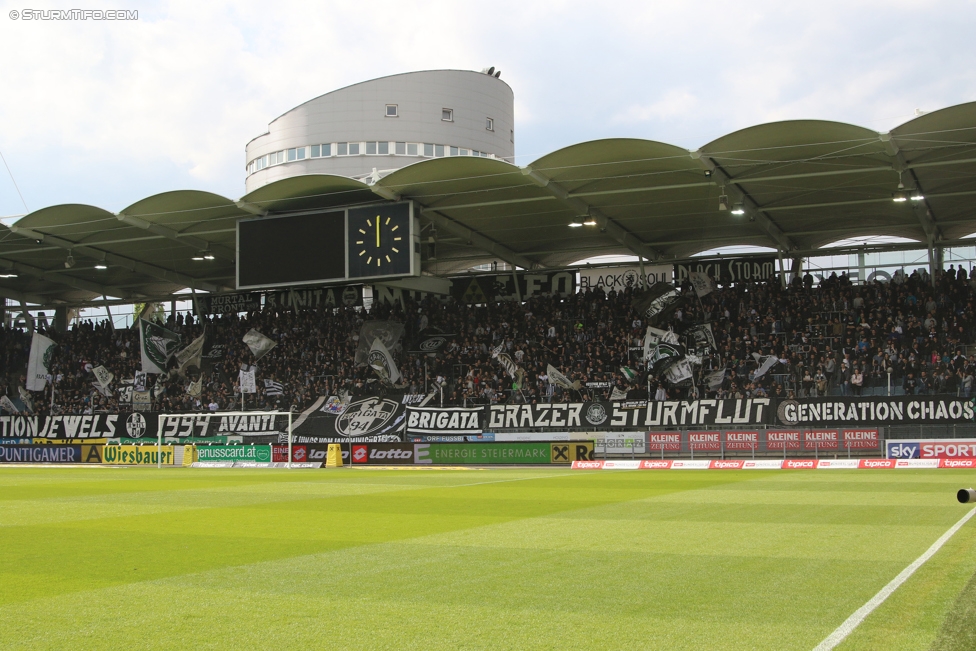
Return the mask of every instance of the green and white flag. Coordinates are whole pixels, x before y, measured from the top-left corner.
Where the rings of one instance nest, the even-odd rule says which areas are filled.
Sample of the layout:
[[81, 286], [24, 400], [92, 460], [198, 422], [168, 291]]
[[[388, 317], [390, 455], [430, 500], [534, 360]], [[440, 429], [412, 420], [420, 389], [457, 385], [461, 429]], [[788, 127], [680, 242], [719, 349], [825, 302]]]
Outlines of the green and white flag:
[[624, 367], [619, 368], [624, 377], [628, 382], [631, 382], [637, 378], [639, 374], [637, 371], [629, 367], [624, 366]]
[[151, 322], [139, 318], [141, 360], [143, 373], [165, 373], [168, 361], [175, 353], [179, 347], [181, 339], [179, 335]]
[[33, 334], [28, 366], [28, 372], [26, 380], [26, 388], [30, 391], [40, 391], [44, 389], [50, 372], [50, 363], [55, 345], [54, 341], [36, 332]]

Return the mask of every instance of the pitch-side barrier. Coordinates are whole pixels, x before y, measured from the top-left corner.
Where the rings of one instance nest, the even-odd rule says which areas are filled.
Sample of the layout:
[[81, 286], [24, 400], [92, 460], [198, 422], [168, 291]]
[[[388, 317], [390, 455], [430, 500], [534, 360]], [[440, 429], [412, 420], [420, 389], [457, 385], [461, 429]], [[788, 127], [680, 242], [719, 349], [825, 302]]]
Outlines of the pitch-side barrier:
[[829, 460], [801, 459], [774, 460], [770, 459], [745, 460], [620, 460], [573, 461], [572, 468], [579, 470], [818, 470], [841, 469], [897, 469], [976, 468], [976, 459], [833, 459]]

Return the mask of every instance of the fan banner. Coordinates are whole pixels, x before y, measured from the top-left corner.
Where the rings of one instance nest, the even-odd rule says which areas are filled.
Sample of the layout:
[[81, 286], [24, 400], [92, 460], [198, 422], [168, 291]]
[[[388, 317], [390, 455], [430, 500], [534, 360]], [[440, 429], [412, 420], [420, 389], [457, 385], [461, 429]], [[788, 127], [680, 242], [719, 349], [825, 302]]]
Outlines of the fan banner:
[[678, 284], [691, 279], [691, 273], [703, 274], [716, 282], [724, 284], [747, 281], [749, 282], [766, 281], [776, 276], [776, 258], [772, 256], [763, 256], [759, 257], [745, 257], [719, 258], [706, 261], [674, 264], [674, 282]]
[[571, 271], [549, 272], [531, 272], [522, 271], [516, 272], [518, 287], [512, 273], [489, 275], [455, 277], [450, 279], [452, 284], [450, 292], [457, 302], [467, 304], [478, 304], [491, 302], [524, 300], [537, 295], [569, 297], [576, 293], [576, 273]]
[[600, 289], [608, 293], [612, 291], [620, 292], [629, 288], [635, 290], [642, 289], [659, 282], [671, 283], [673, 266], [669, 265], [645, 265], [643, 272], [639, 266], [615, 267], [587, 267], [579, 269], [579, 287], [580, 291]]
[[484, 414], [484, 408], [421, 408], [407, 407], [406, 434], [441, 434], [456, 435], [481, 434], [483, 430]]
[[202, 295], [196, 296], [196, 302], [202, 312], [208, 314], [229, 314], [256, 311], [261, 309], [260, 293], [235, 293], [223, 295]]

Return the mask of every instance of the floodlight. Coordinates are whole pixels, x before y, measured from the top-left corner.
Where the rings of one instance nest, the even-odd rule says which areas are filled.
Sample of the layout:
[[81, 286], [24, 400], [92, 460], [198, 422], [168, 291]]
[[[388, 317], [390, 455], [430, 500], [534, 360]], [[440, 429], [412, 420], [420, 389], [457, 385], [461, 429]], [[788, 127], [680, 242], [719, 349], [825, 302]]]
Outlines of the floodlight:
[[729, 211], [729, 200], [727, 195], [723, 194], [719, 196], [719, 202], [718, 209], [721, 211]]
[[907, 195], [903, 192], [900, 191], [893, 194], [893, 201], [899, 203], [907, 201]]
[[736, 215], [745, 215], [745, 210], [742, 203], [741, 202], [734, 204], [732, 211], [731, 209], [731, 214]]
[[922, 201], [925, 197], [919, 189], [916, 189], [911, 195], [910, 199], [913, 201]]
[[569, 227], [575, 228], [582, 227], [583, 223], [577, 221], [573, 221], [568, 224]]
[[105, 264], [100, 262], [95, 265], [94, 268], [98, 270], [104, 270], [108, 268]]
[[583, 225], [588, 226], [593, 226], [597, 225], [597, 221], [591, 218], [583, 222]]

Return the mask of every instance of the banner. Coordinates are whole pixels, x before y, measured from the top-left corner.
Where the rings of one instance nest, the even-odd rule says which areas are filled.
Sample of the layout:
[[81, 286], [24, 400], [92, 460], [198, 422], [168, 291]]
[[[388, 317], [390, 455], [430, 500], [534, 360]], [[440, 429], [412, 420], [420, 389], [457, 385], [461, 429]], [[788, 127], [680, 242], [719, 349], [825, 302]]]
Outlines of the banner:
[[331, 308], [363, 306], [363, 285], [350, 285], [348, 286], [333, 286], [314, 289], [292, 290], [276, 292], [265, 293], [265, 305], [289, 310]]
[[641, 276], [640, 266], [616, 267], [587, 267], [579, 269], [579, 291], [593, 290], [599, 288], [608, 293], [612, 291], [620, 292], [628, 288], [636, 289], [643, 289], [659, 282], [671, 283], [673, 279], [672, 266], [668, 265], [644, 265], [645, 275]]
[[976, 439], [915, 439], [911, 440], [886, 440], [886, 457], [890, 459], [976, 459]]
[[775, 409], [776, 423], [789, 426], [805, 424], [815, 425], [848, 426], [858, 424], [955, 423], [972, 422], [974, 418], [973, 406], [968, 399], [943, 396], [900, 396], [896, 397], [846, 397], [814, 398], [780, 401]]
[[261, 309], [260, 293], [236, 293], [225, 295], [196, 295], [196, 301], [202, 313], [218, 315], [256, 311]]
[[348, 403], [327, 402], [323, 395], [294, 422], [294, 441], [301, 443], [369, 442], [396, 442], [402, 440], [401, 436], [405, 423], [407, 406], [393, 399], [377, 397], [362, 398]]
[[45, 445], [0, 445], [0, 463], [36, 463], [55, 464], [98, 463], [102, 461], [99, 450], [103, 446], [89, 445]]
[[[350, 445], [352, 450], [351, 461], [352, 465], [405, 465], [414, 463], [414, 445], [401, 443], [365, 443], [355, 444]], [[350, 462], [346, 457], [347, 453], [344, 451], [344, 462]], [[320, 449], [324, 452], [325, 448], [315, 448]]]
[[423, 408], [407, 407], [406, 434], [461, 435], [482, 434], [485, 408]]
[[240, 393], [245, 394], [253, 394], [257, 393], [256, 378], [256, 367], [251, 365], [245, 365], [245, 368], [239, 369], [239, 383]]
[[507, 301], [525, 300], [536, 295], [568, 297], [576, 293], [576, 273], [572, 271], [548, 272], [538, 272], [520, 271], [515, 273], [519, 281], [517, 290], [512, 273], [491, 275], [467, 276], [451, 278], [452, 284], [450, 294], [458, 303], [473, 304]]
[[[160, 461], [164, 465], [174, 465], [174, 446], [163, 446], [157, 451], [157, 447], [153, 445], [105, 445], [103, 451], [103, 463], [121, 465], [157, 465]], [[51, 446], [55, 447], [66, 447], [64, 446]]]
[[699, 261], [691, 261], [674, 265], [674, 282], [678, 284], [690, 279], [692, 272], [703, 274], [710, 277], [718, 283], [725, 284], [741, 282], [764, 282], [776, 276], [776, 258], [771, 255], [761, 257], [744, 257], [722, 258]]
[[197, 460], [202, 462], [211, 461], [250, 461], [262, 463], [272, 462], [271, 445], [197, 445]]
[[30, 391], [40, 391], [45, 388], [47, 379], [50, 375], [50, 363], [55, 345], [54, 341], [34, 331], [32, 340], [28, 363], [28, 371], [26, 381], [26, 388]]
[[577, 460], [593, 459], [593, 442], [558, 442], [554, 443], [420, 443], [414, 444], [415, 453], [414, 462], [420, 464], [462, 465], [466, 464], [483, 465], [526, 464], [569, 464]]
[[625, 403], [599, 402], [575, 403], [496, 405], [489, 406], [487, 429], [548, 428], [564, 430], [568, 428], [608, 428], [659, 427], [734, 426], [768, 424], [773, 418], [773, 400], [768, 398], [718, 400], [712, 399], [689, 401], [650, 401], [642, 408], [633, 408]]
[[647, 435], [642, 432], [594, 432], [589, 436], [595, 441], [594, 452], [599, 455], [608, 454], [645, 454], [647, 450]]

